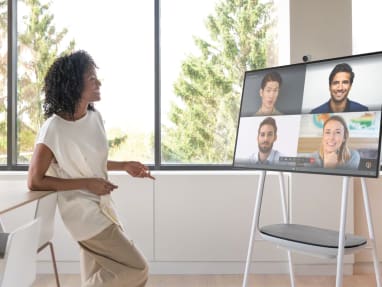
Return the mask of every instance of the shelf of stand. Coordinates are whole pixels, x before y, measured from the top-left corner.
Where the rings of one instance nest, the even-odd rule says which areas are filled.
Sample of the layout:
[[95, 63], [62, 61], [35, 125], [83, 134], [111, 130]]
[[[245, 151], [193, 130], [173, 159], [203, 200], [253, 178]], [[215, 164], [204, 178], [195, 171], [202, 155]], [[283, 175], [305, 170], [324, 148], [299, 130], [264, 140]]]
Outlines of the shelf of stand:
[[[311, 226], [295, 224], [274, 224], [261, 227], [260, 229], [260, 233], [263, 239], [271, 242], [288, 249], [300, 252], [319, 255], [331, 258], [337, 256], [338, 252], [338, 244], [339, 232], [332, 230], [319, 228]], [[362, 248], [367, 244], [367, 240], [362, 237], [350, 234], [345, 234], [345, 245], [344, 254], [350, 254]]]

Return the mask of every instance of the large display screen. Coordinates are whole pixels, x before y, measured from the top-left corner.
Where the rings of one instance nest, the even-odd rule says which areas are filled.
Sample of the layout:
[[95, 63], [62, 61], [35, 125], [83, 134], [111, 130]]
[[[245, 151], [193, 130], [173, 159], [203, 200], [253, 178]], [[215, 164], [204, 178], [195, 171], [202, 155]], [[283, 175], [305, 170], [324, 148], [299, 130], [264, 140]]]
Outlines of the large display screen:
[[382, 70], [382, 52], [352, 56], [251, 71], [245, 72], [233, 166], [239, 168], [300, 172], [369, 177], [378, 177], [380, 168], [381, 138], [381, 115], [382, 93], [379, 88], [380, 74]]

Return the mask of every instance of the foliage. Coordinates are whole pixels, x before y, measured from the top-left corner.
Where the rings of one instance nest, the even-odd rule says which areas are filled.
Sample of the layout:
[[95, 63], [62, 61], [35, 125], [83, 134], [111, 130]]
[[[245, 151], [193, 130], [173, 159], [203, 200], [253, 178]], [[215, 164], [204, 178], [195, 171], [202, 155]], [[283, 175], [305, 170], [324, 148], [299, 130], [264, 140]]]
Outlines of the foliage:
[[3, 51], [6, 51], [5, 47], [7, 47], [7, 21], [8, 17], [7, 12], [7, 1], [1, 0], [0, 3], [0, 130], [1, 134], [0, 149], [0, 155], [5, 153], [7, 144], [6, 143], [6, 135], [5, 124], [7, 104], [7, 54]]
[[[171, 126], [163, 127], [162, 146], [163, 159], [167, 162], [208, 163], [217, 163], [228, 162], [232, 157], [242, 80], [245, 70], [260, 68], [266, 66], [267, 52], [268, 30], [271, 26], [271, 5], [260, 3], [256, 0], [223, 0], [215, 8], [214, 14], [209, 16], [206, 22], [210, 35], [208, 41], [199, 37], [193, 38], [201, 54], [188, 56], [182, 64], [182, 71], [174, 84], [175, 94], [181, 99], [181, 104], [172, 106], [170, 114]], [[54, 17], [50, 12], [50, 2], [45, 3], [41, 0], [18, 0], [18, 5], [24, 5], [24, 15], [19, 22], [18, 46], [17, 110], [18, 146], [19, 151], [31, 152], [36, 134], [43, 122], [41, 89], [43, 85], [43, 78], [48, 68], [56, 57], [74, 49], [75, 42], [64, 45], [67, 29], [57, 31], [54, 21]], [[7, 80], [7, 49], [0, 49], [0, 133], [6, 136]], [[0, 0], [0, 47], [7, 47], [7, 1]], [[117, 150], [128, 143], [126, 135], [120, 135], [109, 142], [112, 149]], [[0, 154], [6, 153], [6, 140], [2, 136], [0, 144]], [[24, 154], [26, 161], [29, 156]], [[153, 154], [148, 155], [151, 159]]]
[[200, 55], [189, 55], [182, 64], [180, 75], [174, 84], [174, 93], [182, 100], [180, 105], [172, 105], [169, 116], [173, 125], [163, 127], [162, 148], [163, 161], [168, 162], [195, 163], [224, 163], [232, 160], [242, 82], [245, 71], [265, 67], [267, 58], [268, 37], [267, 33], [272, 24], [271, 14], [272, 10], [272, 4], [253, 0], [224, 0], [215, 6], [215, 14], [208, 17], [206, 24], [210, 37], [209, 41], [194, 36], [194, 41], [200, 51]]
[[115, 148], [119, 146], [126, 141], [127, 137], [127, 135], [123, 135], [123, 136], [112, 138], [114, 139], [108, 140], [108, 145], [110, 149]]
[[[52, 63], [58, 56], [73, 51], [75, 47], [75, 41], [71, 40], [67, 45], [64, 44], [68, 31], [66, 28], [58, 31], [54, 22], [54, 16], [50, 11], [51, 3], [43, 0], [19, 0], [17, 4], [19, 10], [23, 10], [23, 15], [18, 22], [17, 63], [17, 109], [18, 163], [27, 163], [31, 156], [37, 132], [40, 128], [44, 120], [42, 106], [43, 98], [42, 89], [45, 74]], [[6, 49], [1, 49], [0, 58], [0, 131], [2, 136], [0, 139], [0, 153], [2, 159], [7, 151], [6, 115], [7, 105], [7, 59], [8, 55]], [[7, 46], [7, 29], [8, 23], [7, 8], [7, 1], [0, 0], [0, 47]], [[121, 136], [109, 141], [111, 148], [117, 148], [126, 140], [127, 136]]]
[[[153, 147], [152, 139], [153, 137], [151, 133], [145, 134], [145, 133], [130, 131], [129, 132], [117, 130], [109, 130], [108, 135], [114, 139], [109, 141], [109, 160], [120, 160], [122, 159], [127, 160], [138, 159], [143, 162], [148, 163], [153, 163], [154, 151], [145, 147]], [[128, 134], [128, 136], [125, 135]]]
[[[25, 7], [25, 15], [18, 23], [19, 30], [17, 48], [17, 56], [18, 60], [17, 67], [18, 74], [17, 83], [17, 111], [18, 147], [19, 155], [25, 151], [30, 153], [33, 148], [36, 134], [44, 119], [42, 111], [42, 92], [43, 80], [47, 70], [55, 58], [60, 55], [59, 48], [62, 47], [62, 41], [67, 34], [67, 30], [56, 31], [54, 23], [54, 17], [49, 11], [50, 3], [43, 4], [38, 0], [21, 0], [17, 3], [19, 7]], [[6, 51], [0, 58], [0, 72], [2, 101], [0, 103], [0, 112], [6, 111], [7, 93], [6, 88], [7, 77], [6, 60], [8, 56]], [[0, 4], [1, 9], [0, 20], [0, 31], [4, 31], [0, 34], [0, 41], [2, 45], [7, 42], [6, 34], [8, 22], [6, 16], [6, 2], [2, 1]], [[71, 41], [68, 45], [61, 53], [65, 53], [73, 50], [75, 45], [75, 41]], [[3, 134], [5, 126], [5, 117], [0, 119], [2, 122], [0, 130]], [[4, 154], [3, 148], [0, 152]], [[24, 28], [20, 32], [20, 27]], [[28, 155], [24, 160], [28, 160]]]
[[54, 17], [49, 10], [51, 3], [42, 4], [40, 0], [23, 0], [22, 4], [25, 5], [26, 11], [19, 26], [24, 25], [25, 29], [18, 36], [18, 66], [17, 101], [18, 120], [20, 123], [18, 130], [19, 140], [19, 149], [22, 151], [29, 151], [32, 149], [36, 134], [44, 120], [42, 108], [42, 103], [43, 99], [42, 92], [44, 77], [48, 69], [54, 60], [63, 53], [67, 53], [73, 51], [75, 46], [75, 40], [70, 41], [66, 48], [60, 51], [62, 47], [62, 42], [67, 34], [67, 28], [57, 32], [54, 22]]

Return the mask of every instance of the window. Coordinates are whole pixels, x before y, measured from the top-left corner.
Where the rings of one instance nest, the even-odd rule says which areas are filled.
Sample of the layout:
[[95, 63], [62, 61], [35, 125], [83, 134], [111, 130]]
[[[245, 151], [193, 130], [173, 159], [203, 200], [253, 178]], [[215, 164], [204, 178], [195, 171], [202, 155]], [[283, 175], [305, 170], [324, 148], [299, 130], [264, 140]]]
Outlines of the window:
[[5, 1], [0, 2], [0, 165], [7, 165], [7, 98], [7, 63], [8, 65], [7, 57], [8, 53], [7, 44], [8, 32], [7, 34], [8, 24], [8, 9], [6, 0]]
[[161, 119], [161, 161], [162, 165], [217, 164], [232, 164], [236, 133], [237, 119], [244, 73], [247, 70], [279, 64], [278, 50], [276, 46], [277, 38], [277, 17], [278, 11], [273, 1], [231, 1], [209, 0], [181, 1], [161, 0]]
[[357, 54], [373, 52], [380, 51], [382, 50], [382, 38], [378, 36], [380, 32], [380, 28], [382, 24], [382, 20], [379, 14], [382, 8], [382, 1], [368, 0], [362, 1], [362, 2], [354, 0], [352, 2], [352, 24], [353, 54]]
[[[380, 28], [382, 24], [382, 20], [378, 13], [382, 8], [382, 3], [379, 1], [370, 0], [366, 0], [361, 2], [354, 0], [352, 2], [352, 28], [353, 50], [353, 54], [369, 53], [370, 52], [382, 51], [382, 38], [378, 36], [380, 32]], [[380, 162], [382, 168], [382, 151], [381, 149]]]
[[[84, 0], [67, 0], [63, 1], [30, 2], [18, 1], [19, 18], [18, 23], [19, 32], [18, 43], [19, 48], [18, 63], [18, 102], [17, 106], [18, 124], [18, 148], [17, 163], [29, 163], [36, 134], [44, 120], [41, 108], [43, 100], [41, 93], [44, 75], [52, 61], [61, 53], [73, 50], [84, 49], [93, 57], [99, 68], [98, 75], [102, 83], [101, 92], [102, 101], [95, 103], [95, 107], [101, 111], [109, 137], [110, 155], [112, 159], [123, 158], [127, 159], [138, 158], [142, 161], [149, 164], [154, 162], [153, 134], [154, 128], [154, 70], [153, 33], [154, 19], [153, 3], [146, 1], [120, 1], [110, 6], [100, 1]], [[42, 20], [53, 17], [51, 22]]]
[[[1, 42], [1, 104], [0, 108], [1, 146], [0, 169], [25, 169], [31, 158], [36, 136], [44, 120], [42, 108], [43, 100], [42, 90], [45, 73], [55, 58], [66, 52], [82, 49], [88, 51], [99, 67], [98, 76], [102, 80], [101, 101], [94, 105], [102, 113], [107, 131], [110, 149], [110, 158], [116, 160], [138, 160], [158, 168], [169, 166], [197, 168], [223, 166], [229, 168], [232, 162], [238, 110], [241, 92], [242, 78], [246, 69], [253, 69], [278, 64], [281, 60], [277, 47], [281, 38], [277, 31], [278, 15], [289, 9], [277, 10], [280, 0], [246, 1], [234, 4], [227, 0], [172, 1], [168, 0], [142, 1], [119, 1], [103, 2], [91, 0], [37, 1], [15, 0], [17, 4], [17, 40], [8, 40], [13, 45], [12, 54], [16, 60], [10, 72], [6, 70], [7, 39], [6, 6], [1, 6], [2, 23]], [[13, 94], [11, 105], [16, 110], [9, 116], [15, 124], [7, 123], [7, 99]], [[7, 83], [14, 73], [17, 77], [10, 92], [7, 88]], [[247, 23], [258, 23], [251, 26]]]

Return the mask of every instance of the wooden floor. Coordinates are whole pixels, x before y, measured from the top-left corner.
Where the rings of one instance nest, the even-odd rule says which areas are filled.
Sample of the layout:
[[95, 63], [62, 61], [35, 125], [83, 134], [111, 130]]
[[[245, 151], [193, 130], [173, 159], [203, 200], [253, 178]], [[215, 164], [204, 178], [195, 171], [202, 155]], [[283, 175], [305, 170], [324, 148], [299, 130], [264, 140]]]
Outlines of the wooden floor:
[[[242, 275], [151, 275], [147, 284], [146, 287], [242, 287]], [[247, 287], [289, 287], [290, 284], [288, 275], [250, 275]], [[296, 287], [335, 287], [335, 276], [296, 276]], [[360, 275], [344, 276], [343, 287], [376, 287], [375, 277], [372, 275]], [[80, 287], [80, 275], [70, 275], [62, 274], [60, 278], [61, 287]], [[32, 287], [55, 287], [56, 285], [53, 275], [39, 275], [35, 283]]]

